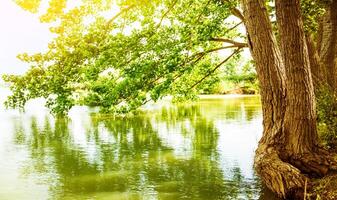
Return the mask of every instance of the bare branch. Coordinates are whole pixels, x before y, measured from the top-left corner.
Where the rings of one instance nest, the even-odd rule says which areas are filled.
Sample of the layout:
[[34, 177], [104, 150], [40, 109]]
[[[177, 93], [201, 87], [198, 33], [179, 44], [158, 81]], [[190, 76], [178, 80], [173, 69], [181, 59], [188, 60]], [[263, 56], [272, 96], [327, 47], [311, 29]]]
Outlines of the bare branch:
[[243, 21], [240, 22], [234, 26], [228, 29], [227, 29], [225, 33], [227, 33], [233, 30], [239, 26], [239, 25], [243, 24]]
[[[235, 8], [235, 7], [231, 9], [231, 13], [242, 21], [244, 21], [244, 16], [241, 11], [237, 8]], [[230, 3], [230, 0], [222, 0], [223, 3], [228, 2], [226, 3]]]
[[238, 48], [236, 47], [243, 48], [241, 47], [236, 45], [232, 45], [230, 46], [226, 46], [212, 49], [202, 52], [198, 53], [201, 54], [206, 54], [222, 50], [232, 48]]
[[240, 20], [244, 21], [244, 16], [240, 10], [236, 8], [233, 8], [231, 11], [233, 15], [240, 19]]
[[231, 40], [232, 39], [220, 38], [213, 38], [209, 39], [212, 41], [221, 42], [232, 44], [235, 47], [243, 48], [248, 47], [248, 44], [246, 43], [239, 42]]

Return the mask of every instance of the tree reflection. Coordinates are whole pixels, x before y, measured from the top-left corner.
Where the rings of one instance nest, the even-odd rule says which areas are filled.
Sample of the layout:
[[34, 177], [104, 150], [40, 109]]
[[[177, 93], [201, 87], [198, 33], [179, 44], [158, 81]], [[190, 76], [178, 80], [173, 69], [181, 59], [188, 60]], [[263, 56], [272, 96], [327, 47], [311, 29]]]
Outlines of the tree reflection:
[[[60, 118], [53, 120], [46, 118], [41, 126], [34, 117], [30, 121], [30, 127], [27, 131], [22, 125], [28, 122], [15, 123], [16, 136], [14, 140], [16, 144], [24, 145], [31, 156], [23, 167], [25, 175], [38, 175], [44, 182], [50, 186], [50, 196], [55, 199], [109, 198], [114, 199], [253, 199], [259, 196], [260, 186], [257, 180], [246, 180], [239, 167], [235, 167], [231, 170], [231, 174], [226, 174], [221, 166], [227, 163], [221, 163], [218, 147], [219, 141], [219, 131], [215, 124], [215, 116], [224, 115], [226, 119], [239, 120], [252, 120], [261, 111], [259, 106], [246, 107], [243, 100], [239, 105], [233, 102], [227, 103], [215, 101], [211, 103], [171, 106], [164, 107], [160, 110], [130, 117], [120, 118], [96, 114], [92, 114], [89, 121], [84, 121], [86, 129], [83, 134], [74, 129], [74, 121]], [[84, 140], [79, 141], [75, 138], [82, 134]], [[175, 143], [183, 137], [184, 143]]]

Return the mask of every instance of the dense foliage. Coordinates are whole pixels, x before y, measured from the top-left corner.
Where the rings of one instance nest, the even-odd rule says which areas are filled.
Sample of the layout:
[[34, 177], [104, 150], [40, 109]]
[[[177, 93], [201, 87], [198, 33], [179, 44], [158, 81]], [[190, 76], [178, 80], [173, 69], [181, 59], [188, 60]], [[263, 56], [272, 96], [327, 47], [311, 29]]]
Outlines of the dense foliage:
[[[215, 78], [217, 69], [229, 60], [236, 61], [239, 57], [240, 47], [230, 44], [226, 46], [223, 42], [212, 41], [212, 38], [225, 37], [229, 39], [242, 37], [234, 27], [239, 21], [226, 20], [230, 15], [230, 9], [236, 6], [235, 1], [222, 2], [213, 0], [189, 1], [108, 1], [83, 1], [78, 5], [68, 5], [66, 1], [51, 0], [47, 12], [40, 17], [41, 21], [51, 23], [50, 31], [56, 34], [56, 38], [49, 44], [48, 52], [32, 55], [22, 54], [18, 57], [32, 66], [30, 70], [23, 76], [5, 75], [4, 80], [11, 83], [12, 94], [5, 105], [12, 107], [23, 107], [28, 100], [39, 97], [47, 98], [47, 105], [54, 113], [64, 114], [75, 104], [98, 106], [105, 112], [128, 112], [149, 101], [155, 101], [166, 95], [172, 95], [178, 98], [193, 98], [198, 91], [202, 82]], [[37, 11], [40, 3], [34, 0], [30, 5], [24, 1], [17, 1], [20, 6], [32, 11]], [[233, 48], [221, 55], [214, 52], [228, 48]]]
[[[7, 75], [2, 78], [10, 85], [13, 93], [6, 102], [6, 106], [16, 108], [23, 108], [28, 100], [40, 97], [47, 99], [47, 105], [54, 114], [65, 114], [73, 105], [80, 105], [99, 106], [103, 112], [129, 112], [150, 101], [156, 101], [164, 96], [171, 95], [177, 99], [192, 99], [201, 93], [225, 93], [227, 88], [240, 87], [250, 93], [257, 90], [256, 75], [252, 64], [239, 63], [241, 50], [248, 45], [241, 42], [244, 38], [242, 21], [238, 18], [234, 18], [232, 14], [233, 9], [238, 6], [239, 2], [235, 0], [140, 0], [86, 0], [78, 1], [56, 0], [16, 0], [17, 4], [26, 10], [39, 14], [41, 22], [50, 23], [50, 31], [55, 34], [55, 38], [49, 45], [49, 51], [32, 55], [22, 54], [17, 57], [31, 65], [31, 69], [23, 76]], [[303, 1], [307, 29], [313, 32], [317, 30], [317, 24], [312, 23], [324, 12], [324, 0], [310, 1]], [[269, 3], [270, 9], [274, 10], [273, 3]]]
[[331, 148], [336, 148], [337, 146], [337, 104], [336, 97], [333, 92], [325, 88], [322, 88], [317, 95], [317, 99], [318, 129], [321, 138], [323, 143], [328, 147]]

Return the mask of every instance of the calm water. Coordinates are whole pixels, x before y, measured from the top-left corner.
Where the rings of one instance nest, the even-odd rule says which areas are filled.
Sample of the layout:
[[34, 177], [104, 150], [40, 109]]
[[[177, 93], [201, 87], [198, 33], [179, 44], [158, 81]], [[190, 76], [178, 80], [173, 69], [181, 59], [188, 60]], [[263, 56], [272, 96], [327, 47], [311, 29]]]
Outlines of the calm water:
[[119, 118], [97, 114], [88, 108], [78, 107], [71, 111], [69, 119], [53, 119], [38, 101], [29, 104], [25, 113], [5, 109], [0, 106], [0, 200], [76, 199], [137, 200], [165, 200], [188, 199], [198, 200], [241, 199], [262, 199], [269, 200], [275, 198], [262, 187], [252, 168], [254, 152], [261, 133], [261, 108], [258, 96], [252, 97], [207, 97], [198, 102], [181, 105], [173, 105], [166, 102], [160, 105], [148, 106], [143, 113], [133, 117]]

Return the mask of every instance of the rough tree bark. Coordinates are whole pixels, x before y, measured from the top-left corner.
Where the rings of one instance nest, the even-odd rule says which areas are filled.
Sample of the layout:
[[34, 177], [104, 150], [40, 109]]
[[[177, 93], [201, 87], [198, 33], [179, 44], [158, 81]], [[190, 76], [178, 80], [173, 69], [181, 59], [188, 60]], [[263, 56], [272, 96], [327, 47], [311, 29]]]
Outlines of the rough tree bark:
[[296, 156], [296, 158], [301, 155], [308, 154], [313, 151], [317, 145], [318, 139], [316, 123], [315, 102], [314, 92], [310, 66], [308, 50], [305, 37], [300, 7], [300, 0], [276, 0], [276, 13], [278, 26], [279, 30], [281, 47], [286, 68], [286, 80], [287, 96], [286, 100], [287, 104], [284, 121], [284, 127], [285, 145], [283, 150], [285, 159], [293, 159], [292, 157]]
[[318, 49], [317, 45], [316, 45], [312, 35], [309, 33], [307, 33], [306, 36], [306, 42], [308, 49], [309, 58], [310, 64], [311, 73], [315, 91], [315, 93], [319, 92], [319, 89], [323, 87], [327, 84], [326, 77], [327, 76], [326, 73], [325, 68], [323, 68], [320, 62], [320, 58], [319, 56]]
[[245, 19], [245, 25], [248, 33], [249, 45], [256, 67], [261, 89], [261, 95], [263, 111], [263, 119], [264, 131], [255, 155], [255, 168], [267, 187], [280, 196], [284, 198], [298, 199], [303, 198], [303, 192], [309, 175], [321, 176], [326, 174], [334, 164], [333, 158], [325, 151], [319, 147], [316, 126], [315, 104], [313, 84], [310, 69], [309, 53], [304, 33], [300, 7], [300, 0], [276, 0], [277, 20], [279, 28], [281, 46], [277, 44], [264, 0], [242, 0]]
[[305, 173], [310, 175], [321, 176], [325, 175], [331, 169], [335, 169], [334, 159], [324, 150], [319, 146], [316, 122], [316, 117], [315, 98], [312, 78], [310, 68], [310, 63], [309, 54], [306, 41], [301, 13], [300, 0], [276, 0], [276, 13], [280, 36], [281, 46], [283, 54], [283, 59], [285, 60], [286, 72], [287, 103], [284, 121], [284, 130], [283, 132], [285, 139], [281, 152], [282, 159], [290, 163]]
[[264, 0], [243, 0], [243, 7], [245, 19], [245, 24], [248, 34], [250, 49], [254, 60], [256, 64], [256, 68], [260, 85], [263, 114], [263, 124], [264, 128], [263, 135], [259, 143], [255, 158], [255, 168], [267, 187], [280, 196], [285, 197], [291, 195], [292, 191], [296, 191], [304, 185], [306, 177], [297, 169], [288, 163], [282, 161], [279, 155], [279, 149], [284, 143], [283, 126], [285, 111], [286, 88], [285, 83], [286, 78], [285, 73], [285, 68], [277, 42], [273, 32], [270, 20], [266, 9]]
[[337, 0], [333, 0], [326, 8], [326, 12], [323, 17], [320, 24], [320, 30], [318, 40], [318, 50], [321, 63], [324, 70], [326, 71], [325, 78], [329, 86], [335, 91], [337, 87], [337, 64], [336, 60], [337, 56], [337, 6]]

